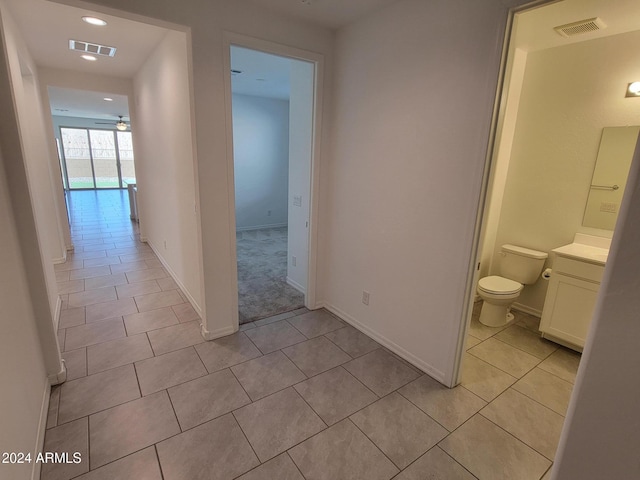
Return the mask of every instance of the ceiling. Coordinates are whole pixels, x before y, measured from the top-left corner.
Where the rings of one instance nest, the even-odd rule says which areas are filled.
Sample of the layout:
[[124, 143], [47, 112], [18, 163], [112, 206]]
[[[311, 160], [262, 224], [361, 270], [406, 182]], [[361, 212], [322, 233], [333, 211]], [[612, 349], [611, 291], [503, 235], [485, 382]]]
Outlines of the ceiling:
[[[107, 119], [116, 121], [119, 116], [123, 116], [127, 121], [129, 118], [128, 101], [127, 96], [114, 94], [107, 92], [98, 92], [83, 90], [77, 90], [50, 86], [48, 89], [50, 100], [51, 114], [58, 116], [67, 116], [85, 118], [92, 118]], [[111, 101], [104, 100], [105, 97], [111, 99]]]
[[232, 89], [233, 93], [287, 100], [289, 99], [291, 62], [296, 61], [288, 58], [235, 46], [231, 46], [231, 69], [242, 73], [232, 73]]
[[[565, 0], [524, 12], [516, 16], [516, 47], [529, 51], [536, 51], [633, 31], [640, 29], [640, 1], [636, 0]], [[567, 38], [560, 36], [553, 27], [595, 17], [599, 17], [607, 25], [604, 29]]]
[[[95, 27], [81, 21], [82, 15], [91, 15], [90, 11], [45, 0], [5, 0], [20, 29], [30, 51], [38, 66], [126, 78], [131, 78], [167, 33], [166, 29], [113, 16], [98, 14], [109, 23], [106, 27]], [[636, 0], [564, 0], [539, 8], [527, 11], [517, 16], [517, 47], [533, 51], [640, 29], [640, 2]], [[270, 10], [303, 19], [317, 25], [333, 29], [342, 27], [365, 15], [391, 4], [398, 0], [248, 0]], [[288, 87], [288, 59], [239, 48], [233, 55], [232, 68], [244, 71], [241, 75], [233, 76], [233, 89], [239, 93], [285, 98]], [[109, 119], [119, 115], [128, 115], [122, 102], [108, 104], [101, 99], [110, 92], [88, 93], [52, 89], [52, 107], [69, 111], [56, 113]], [[605, 29], [567, 39], [560, 36], [553, 30], [554, 26], [591, 17], [599, 17], [608, 25]], [[95, 63], [82, 60], [78, 52], [69, 51], [68, 39], [82, 40], [118, 48], [114, 58], [101, 57]], [[117, 95], [107, 95], [116, 99]]]
[[336, 29], [343, 27], [356, 20], [379, 9], [396, 2], [397, 0], [251, 0], [251, 2], [284, 15], [300, 18], [320, 26], [331, 29]]
[[[21, 31], [29, 50], [38, 66], [126, 78], [131, 78], [167, 33], [166, 29], [109, 15], [99, 14], [87, 10], [42, 0], [4, 0], [8, 6]], [[69, 39], [85, 41], [118, 48], [113, 58], [100, 56], [98, 61], [92, 62], [81, 59], [79, 53], [69, 50]], [[80, 20], [83, 15], [96, 15], [108, 22], [107, 26], [103, 27], [92, 26]]]

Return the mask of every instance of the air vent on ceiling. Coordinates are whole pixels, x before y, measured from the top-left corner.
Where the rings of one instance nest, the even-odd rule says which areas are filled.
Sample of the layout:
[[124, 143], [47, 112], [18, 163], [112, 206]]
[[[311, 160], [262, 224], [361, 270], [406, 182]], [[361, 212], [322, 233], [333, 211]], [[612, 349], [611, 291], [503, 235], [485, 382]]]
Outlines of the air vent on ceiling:
[[560, 35], [564, 37], [570, 37], [596, 31], [607, 27], [599, 17], [592, 18], [554, 27], [554, 30]]
[[116, 52], [116, 47], [106, 46], [82, 41], [74, 40], [69, 40], [69, 49], [72, 50], [84, 53], [113, 57]]

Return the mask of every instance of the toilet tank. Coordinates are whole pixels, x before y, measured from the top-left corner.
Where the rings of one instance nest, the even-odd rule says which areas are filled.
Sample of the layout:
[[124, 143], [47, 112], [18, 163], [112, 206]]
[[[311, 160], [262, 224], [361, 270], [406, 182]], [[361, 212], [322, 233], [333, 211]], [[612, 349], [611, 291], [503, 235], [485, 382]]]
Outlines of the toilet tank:
[[501, 257], [500, 272], [502, 276], [523, 284], [532, 284], [536, 282], [542, 271], [545, 261], [548, 256], [548, 253], [508, 244], [501, 246]]

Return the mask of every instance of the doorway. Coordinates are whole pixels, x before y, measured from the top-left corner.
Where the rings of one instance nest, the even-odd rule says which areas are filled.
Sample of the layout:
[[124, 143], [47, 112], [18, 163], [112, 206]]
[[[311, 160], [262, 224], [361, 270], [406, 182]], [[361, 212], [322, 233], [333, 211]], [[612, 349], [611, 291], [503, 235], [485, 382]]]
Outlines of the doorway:
[[245, 323], [299, 309], [310, 304], [310, 292], [315, 286], [308, 281], [315, 268], [313, 261], [313, 184], [314, 130], [317, 126], [315, 103], [317, 99], [317, 61], [292, 54], [284, 47], [240, 41], [229, 41], [229, 102], [232, 124], [234, 204], [238, 289], [238, 307], [239, 323]]
[[[502, 412], [494, 421], [511, 433], [532, 432], [526, 441], [552, 461], [567, 410], [580, 359], [578, 344], [572, 348], [542, 339], [539, 329], [548, 283], [542, 278], [524, 288], [513, 307], [516, 314], [515, 322], [494, 329], [478, 323], [480, 303], [475, 303], [475, 288], [479, 278], [499, 274], [501, 245], [510, 244], [551, 253], [553, 249], [573, 242], [576, 234], [590, 235], [609, 240], [614, 231], [588, 226], [583, 220], [589, 191], [594, 187], [592, 177], [604, 128], [638, 123], [637, 103], [624, 97], [628, 83], [633, 81], [633, 56], [625, 54], [623, 45], [633, 43], [640, 37], [638, 29], [619, 30], [620, 11], [614, 13], [605, 2], [592, 2], [598, 12], [584, 10], [584, 2], [566, 0], [519, 10], [514, 15], [512, 36], [505, 45], [504, 76], [496, 111], [494, 144], [490, 153], [488, 185], [476, 257], [477, 270], [469, 282], [469, 317], [461, 344], [461, 368], [457, 379], [460, 384]], [[596, 14], [607, 19], [608, 28], [573, 37], [559, 36], [553, 28], [592, 17]], [[516, 413], [510, 423], [504, 419], [513, 412], [517, 402], [521, 411], [537, 411], [535, 423]], [[623, 15], [629, 17], [639, 10], [629, 2]], [[543, 431], [533, 434], [543, 417], [548, 424]], [[605, 61], [609, 69], [602, 73], [595, 66]], [[536, 46], [536, 39], [551, 42]]]

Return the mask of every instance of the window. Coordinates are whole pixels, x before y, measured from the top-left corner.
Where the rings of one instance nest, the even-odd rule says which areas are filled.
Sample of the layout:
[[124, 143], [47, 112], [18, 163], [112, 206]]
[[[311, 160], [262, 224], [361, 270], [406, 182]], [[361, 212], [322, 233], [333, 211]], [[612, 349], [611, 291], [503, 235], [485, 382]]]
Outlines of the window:
[[95, 129], [61, 127], [62, 151], [62, 162], [65, 187], [71, 189], [124, 188], [126, 183], [135, 183], [135, 172], [132, 139], [131, 132]]

